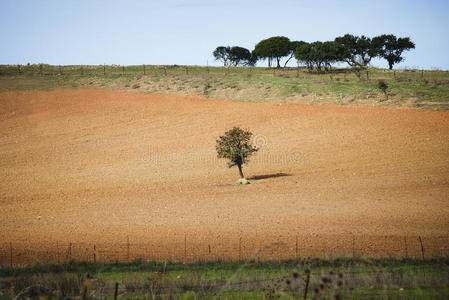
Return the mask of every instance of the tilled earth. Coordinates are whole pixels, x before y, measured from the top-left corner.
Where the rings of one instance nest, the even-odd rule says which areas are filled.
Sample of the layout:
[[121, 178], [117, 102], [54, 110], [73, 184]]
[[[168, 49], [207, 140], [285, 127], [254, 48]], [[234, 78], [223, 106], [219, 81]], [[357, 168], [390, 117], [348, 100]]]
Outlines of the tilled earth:
[[[265, 259], [319, 256], [359, 255], [366, 256], [424, 256], [447, 255], [449, 249], [449, 113], [435, 111], [239, 102], [113, 91], [60, 89], [51, 91], [14, 91], [0, 93], [0, 214], [0, 264], [21, 263], [40, 261], [62, 261], [70, 259], [129, 260], [136, 258], [164, 260], [231, 259], [255, 257]], [[215, 156], [215, 139], [233, 126], [248, 128], [254, 133], [254, 143], [261, 149], [243, 170], [251, 185], [235, 185], [239, 172]]]

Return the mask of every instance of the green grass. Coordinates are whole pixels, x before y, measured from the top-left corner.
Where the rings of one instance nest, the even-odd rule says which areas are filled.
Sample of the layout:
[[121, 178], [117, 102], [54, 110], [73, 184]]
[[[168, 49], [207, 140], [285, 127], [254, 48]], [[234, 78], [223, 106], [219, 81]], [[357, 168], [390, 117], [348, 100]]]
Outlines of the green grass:
[[[133, 89], [144, 93], [153, 92], [187, 95], [195, 95], [221, 99], [272, 102], [290, 102], [350, 104], [354, 101], [387, 105], [445, 110], [449, 109], [449, 71], [397, 70], [393, 71], [369, 67], [368, 78], [364, 70], [359, 79], [350, 68], [335, 69], [330, 73], [310, 73], [303, 69], [273, 69], [250, 67], [233, 67], [229, 68], [217, 67], [181, 66], [145, 66], [145, 75], [143, 66], [106, 66], [106, 74], [103, 66], [62, 66], [39, 65], [21, 66], [0, 65], [0, 90], [47, 89], [62, 87], [74, 87], [103, 88], [129, 90]], [[388, 101], [377, 86], [379, 80], [385, 81], [388, 86]], [[139, 84], [139, 88], [132, 88], [135, 83]]]
[[312, 259], [282, 261], [252, 262], [224, 262], [220, 261], [188, 264], [172, 263], [141, 262], [105, 264], [82, 262], [73, 262], [63, 265], [35, 265], [24, 268], [8, 269], [0, 269], [0, 299], [8, 299], [30, 285], [41, 284], [56, 292], [55, 298], [63, 294], [74, 296], [82, 292], [84, 279], [87, 273], [94, 278], [89, 286], [91, 291], [111, 299], [115, 282], [119, 283], [121, 299], [139, 299], [158, 295], [163, 297], [170, 294], [176, 299], [182, 299], [183, 295], [189, 291], [193, 291], [198, 299], [272, 299], [302, 299], [305, 287], [306, 270], [310, 270], [310, 287], [308, 291], [308, 299], [318, 296], [330, 299], [338, 295], [344, 298], [365, 299], [384, 297], [390, 299], [443, 299], [449, 296], [449, 258], [423, 260], [411, 259], [333, 259], [332, 260]]

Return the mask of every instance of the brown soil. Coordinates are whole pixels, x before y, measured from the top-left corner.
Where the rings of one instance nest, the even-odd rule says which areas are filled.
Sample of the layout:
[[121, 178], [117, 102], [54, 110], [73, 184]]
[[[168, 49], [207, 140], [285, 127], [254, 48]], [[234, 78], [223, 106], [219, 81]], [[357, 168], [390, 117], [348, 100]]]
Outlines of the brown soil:
[[[261, 249], [260, 258], [285, 258], [295, 256], [357, 255], [378, 256], [422, 256], [418, 236], [422, 237], [426, 256], [447, 254], [449, 241], [449, 113], [445, 112], [291, 104], [249, 103], [98, 90], [76, 90], [63, 89], [51, 91], [0, 92], [0, 165], [0, 264], [9, 264], [12, 245], [14, 263], [48, 259], [90, 258], [95, 244], [97, 259], [110, 260], [140, 257], [151, 259], [230, 259], [250, 257], [255, 249]], [[226, 162], [217, 159], [214, 150], [216, 138], [235, 124], [248, 128], [255, 134], [255, 143], [263, 147], [243, 170], [252, 183], [244, 186], [234, 185], [239, 171], [226, 168]]]

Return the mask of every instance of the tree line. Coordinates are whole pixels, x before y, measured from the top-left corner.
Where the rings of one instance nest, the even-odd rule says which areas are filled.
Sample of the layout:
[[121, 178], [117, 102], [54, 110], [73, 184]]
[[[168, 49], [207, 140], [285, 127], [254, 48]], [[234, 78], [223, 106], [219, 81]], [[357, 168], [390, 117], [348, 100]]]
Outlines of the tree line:
[[302, 41], [292, 41], [288, 38], [283, 36], [276, 36], [265, 39], [257, 43], [252, 51], [242, 47], [236, 46], [219, 46], [212, 52], [215, 59], [223, 62], [224, 66], [236, 66], [240, 65], [253, 66], [259, 61], [268, 61], [268, 67], [282, 68], [281, 60], [286, 58], [283, 64], [283, 68], [294, 57], [299, 64], [303, 64], [310, 70], [330, 70], [333, 64], [342, 62], [347, 64], [352, 67], [361, 68], [368, 66], [371, 60], [376, 57], [384, 59], [388, 62], [389, 69], [392, 69], [394, 65], [404, 60], [402, 53], [415, 48], [415, 44], [411, 41], [409, 37], [399, 38], [392, 34], [385, 34], [371, 38], [364, 36], [358, 36], [347, 34], [329, 41], [322, 42], [318, 41], [310, 43]]

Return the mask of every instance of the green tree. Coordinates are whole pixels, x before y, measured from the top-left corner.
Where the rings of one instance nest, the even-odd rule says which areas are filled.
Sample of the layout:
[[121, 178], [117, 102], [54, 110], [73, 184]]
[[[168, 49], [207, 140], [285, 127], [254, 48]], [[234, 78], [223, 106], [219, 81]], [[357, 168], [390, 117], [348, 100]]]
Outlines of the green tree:
[[390, 70], [392, 69], [394, 64], [398, 63], [404, 60], [402, 56], [403, 51], [407, 51], [415, 48], [415, 44], [411, 41], [409, 37], [402, 38], [398, 38], [391, 34], [387, 35], [383, 35], [373, 38], [376, 44], [379, 48], [379, 56], [387, 60]]
[[299, 62], [297, 63], [302, 63], [306, 65], [310, 72], [313, 68], [313, 61], [311, 55], [311, 49], [312, 47], [310, 43], [305, 43], [298, 46], [295, 51], [295, 59]]
[[232, 46], [228, 51], [230, 64], [236, 66], [240, 64], [245, 65], [252, 65], [252, 56], [251, 52], [247, 49], [242, 47], [236, 46]]
[[302, 41], [291, 41], [290, 44], [289, 57], [284, 64], [284, 68], [285, 68], [288, 62], [295, 56], [295, 52], [298, 47], [304, 44], [306, 44], [306, 42]]
[[356, 36], [349, 34], [343, 35], [345, 36], [335, 38], [335, 42], [340, 47], [337, 48], [339, 56], [339, 60], [347, 63], [353, 67], [366, 67], [370, 62], [373, 58], [379, 55], [379, 51], [378, 44], [372, 43], [371, 39], [365, 36]]
[[229, 160], [228, 167], [230, 168], [234, 166], [238, 167], [240, 176], [243, 180], [244, 176], [242, 170], [242, 165], [249, 162], [248, 157], [254, 153], [258, 151], [258, 148], [251, 145], [250, 140], [252, 136], [251, 132], [247, 130], [244, 130], [238, 127], [234, 127], [227, 131], [226, 131], [224, 135], [219, 137], [216, 141], [216, 149], [218, 158], [224, 158]]
[[281, 68], [280, 62], [283, 57], [288, 56], [291, 52], [291, 46], [290, 41], [287, 37], [281, 36], [276, 36], [261, 41], [256, 45], [253, 51], [253, 55], [259, 59], [268, 59], [268, 66], [270, 67], [272, 66], [272, 62], [274, 59], [277, 63], [277, 68]]
[[223, 46], [219, 46], [214, 50], [213, 55], [215, 58], [215, 60], [218, 60], [223, 62], [225, 67], [226, 66], [227, 66], [230, 60], [230, 53], [229, 53], [231, 48], [229, 46], [225, 47]]
[[323, 60], [324, 66], [326, 70], [331, 70], [332, 66], [332, 64], [337, 62], [340, 60], [339, 53], [339, 45], [333, 41], [327, 41], [322, 44], [322, 50]]

